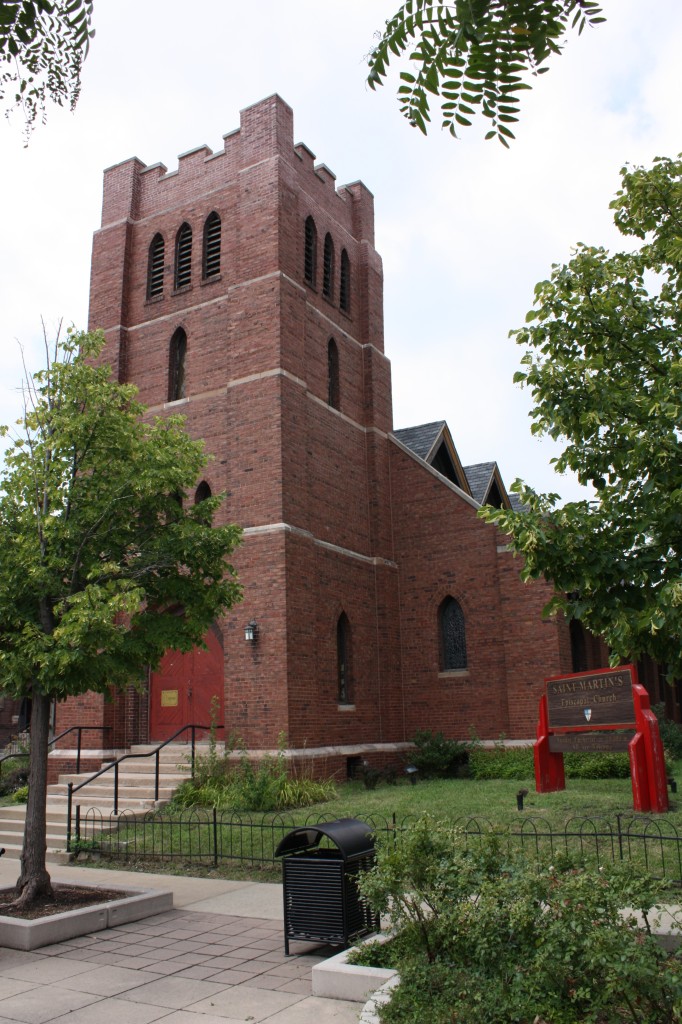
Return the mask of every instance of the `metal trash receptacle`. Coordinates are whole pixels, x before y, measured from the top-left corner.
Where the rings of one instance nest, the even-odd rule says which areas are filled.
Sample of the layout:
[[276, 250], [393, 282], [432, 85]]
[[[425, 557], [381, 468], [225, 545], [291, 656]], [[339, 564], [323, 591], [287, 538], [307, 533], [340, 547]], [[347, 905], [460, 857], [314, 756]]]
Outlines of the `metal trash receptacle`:
[[[357, 889], [356, 880], [360, 872], [368, 869], [374, 863], [374, 841], [369, 825], [358, 819], [347, 818], [325, 823], [296, 828], [284, 837], [275, 851], [275, 856], [282, 857], [284, 914], [284, 953], [289, 956], [289, 941], [294, 940], [311, 941], [346, 947], [356, 938], [379, 929], [379, 916], [373, 913]], [[325, 838], [333, 843], [333, 847], [319, 847]]]

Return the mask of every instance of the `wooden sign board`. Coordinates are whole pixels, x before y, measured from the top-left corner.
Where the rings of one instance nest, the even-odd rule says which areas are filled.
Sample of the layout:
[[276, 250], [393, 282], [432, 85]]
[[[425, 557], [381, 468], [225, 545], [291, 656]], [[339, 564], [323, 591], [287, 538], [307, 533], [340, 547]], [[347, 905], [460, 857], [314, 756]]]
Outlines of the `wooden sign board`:
[[549, 753], [590, 752], [627, 752], [631, 741], [635, 735], [633, 730], [625, 732], [612, 731], [608, 732], [600, 732], [596, 731], [588, 732], [551, 734], [549, 738]]
[[550, 729], [562, 728], [591, 729], [607, 726], [633, 726], [635, 722], [635, 713], [632, 689], [632, 677], [629, 667], [555, 678], [547, 681], [547, 704]]

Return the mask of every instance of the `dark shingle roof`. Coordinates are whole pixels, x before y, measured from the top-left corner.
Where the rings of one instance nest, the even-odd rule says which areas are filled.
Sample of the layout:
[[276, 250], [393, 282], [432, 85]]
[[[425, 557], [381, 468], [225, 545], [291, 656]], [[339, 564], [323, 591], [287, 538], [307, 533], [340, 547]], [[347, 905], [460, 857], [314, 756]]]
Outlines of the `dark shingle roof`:
[[403, 444], [410, 449], [422, 459], [426, 460], [439, 434], [445, 425], [446, 421], [437, 421], [432, 423], [425, 424], [393, 431], [394, 436]]
[[480, 504], [483, 504], [487, 496], [493, 477], [496, 463], [492, 462], [486, 462], [464, 467], [466, 475], [473, 498]]
[[518, 494], [514, 492], [510, 492], [509, 497], [510, 503], [513, 511], [518, 512], [525, 512], [528, 510], [528, 506], [523, 502]]

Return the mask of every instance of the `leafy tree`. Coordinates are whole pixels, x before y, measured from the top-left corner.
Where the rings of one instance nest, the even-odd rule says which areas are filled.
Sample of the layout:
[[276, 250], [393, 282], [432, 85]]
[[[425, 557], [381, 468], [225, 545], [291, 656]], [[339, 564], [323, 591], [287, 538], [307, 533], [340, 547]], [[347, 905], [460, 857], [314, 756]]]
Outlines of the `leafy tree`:
[[430, 120], [430, 95], [441, 99], [442, 125], [455, 137], [459, 128], [471, 126], [471, 118], [478, 111], [491, 121], [486, 138], [498, 138], [506, 147], [514, 135], [511, 127], [518, 119], [521, 91], [529, 89], [528, 74], [538, 75], [548, 71], [546, 63], [550, 57], [561, 53], [567, 31], [575, 28], [580, 34], [586, 26], [604, 22], [599, 5], [591, 0], [423, 0], [406, 0], [396, 14], [387, 23], [382, 37], [369, 56], [369, 84], [373, 89], [382, 84], [392, 61], [407, 56], [413, 63], [413, 71], [401, 71], [398, 93], [402, 114], [425, 134]]
[[96, 364], [103, 342], [100, 334], [71, 334], [56, 343], [46, 368], [27, 380], [20, 433], [9, 447], [0, 486], [0, 686], [7, 695], [32, 699], [29, 792], [17, 901], [23, 905], [52, 890], [45, 864], [46, 842], [45, 809], [49, 715], [51, 702], [88, 691], [105, 693], [141, 680], [146, 666], [156, 667], [167, 648], [187, 651], [199, 643], [214, 618], [240, 599], [240, 588], [226, 559], [240, 539], [236, 526], [211, 526], [221, 497], [183, 506], [184, 491], [194, 487], [205, 463], [203, 443], [189, 438], [179, 417], [143, 422], [133, 386], [113, 382], [108, 367]]
[[20, 107], [23, 111], [27, 134], [32, 130], [40, 113], [44, 117], [47, 98], [60, 105], [67, 102], [73, 111], [79, 96], [81, 67], [94, 33], [91, 27], [92, 0], [0, 0], [0, 101], [12, 108]]
[[558, 590], [548, 609], [562, 609], [611, 645], [613, 663], [647, 654], [668, 666], [669, 678], [682, 678], [682, 160], [657, 158], [652, 167], [623, 168], [622, 187], [611, 204], [620, 233], [641, 242], [633, 251], [615, 252], [579, 245], [568, 265], [554, 266], [550, 279], [535, 286], [535, 309], [527, 315], [527, 326], [511, 333], [526, 350], [516, 380], [531, 390], [534, 402], [532, 432], [566, 442], [562, 454], [554, 460], [556, 472], [574, 471], [582, 484], [594, 486], [596, 497], [558, 507], [558, 494], [538, 495], [517, 480], [514, 486], [527, 506], [524, 512], [486, 510], [484, 516], [510, 535], [513, 549], [524, 556], [523, 578], [546, 576]]

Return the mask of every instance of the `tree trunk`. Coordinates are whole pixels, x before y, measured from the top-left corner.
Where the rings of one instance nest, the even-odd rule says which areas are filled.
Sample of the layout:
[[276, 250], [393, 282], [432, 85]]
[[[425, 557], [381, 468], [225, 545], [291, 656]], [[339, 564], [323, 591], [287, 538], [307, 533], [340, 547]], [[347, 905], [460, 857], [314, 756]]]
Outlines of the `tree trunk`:
[[16, 885], [17, 898], [15, 906], [25, 907], [34, 899], [53, 895], [50, 877], [46, 868], [46, 808], [47, 786], [47, 759], [50, 717], [50, 698], [33, 689], [30, 734], [29, 786], [21, 864], [21, 873]]

